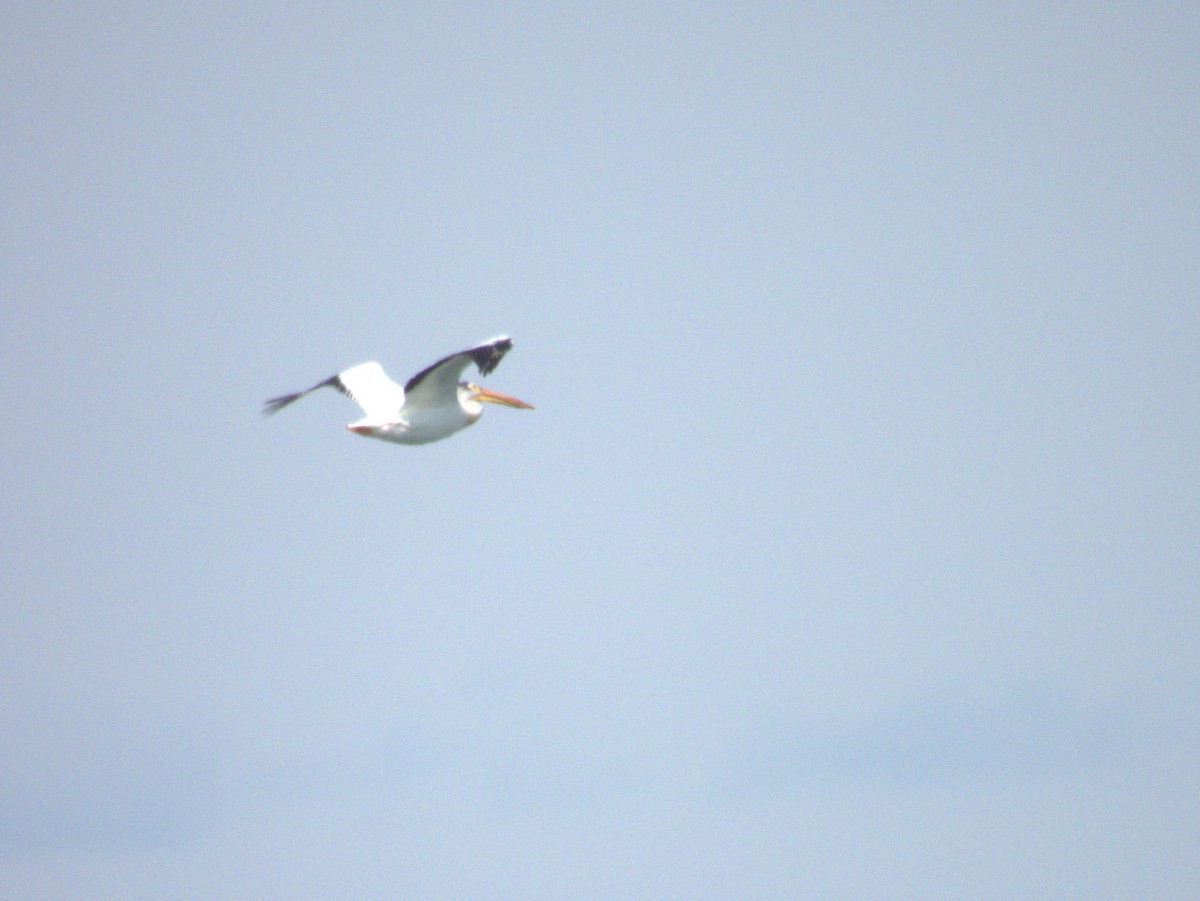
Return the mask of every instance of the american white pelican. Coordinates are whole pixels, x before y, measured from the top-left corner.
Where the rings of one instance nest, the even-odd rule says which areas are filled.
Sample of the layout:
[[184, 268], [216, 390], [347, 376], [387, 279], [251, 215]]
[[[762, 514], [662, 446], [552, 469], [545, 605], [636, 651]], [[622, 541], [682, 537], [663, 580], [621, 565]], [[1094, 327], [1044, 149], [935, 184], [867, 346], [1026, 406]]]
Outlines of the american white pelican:
[[362, 363], [329, 378], [306, 390], [273, 398], [265, 402], [264, 414], [272, 414], [319, 388], [330, 386], [355, 400], [367, 415], [345, 427], [356, 434], [401, 444], [424, 444], [442, 439], [476, 422], [482, 414], [482, 401], [518, 408], [533, 409], [532, 405], [512, 397], [490, 391], [472, 383], [458, 381], [464, 370], [473, 362], [483, 376], [489, 375], [512, 346], [510, 337], [500, 336], [444, 358], [417, 373], [403, 387], [389, 379], [378, 362]]

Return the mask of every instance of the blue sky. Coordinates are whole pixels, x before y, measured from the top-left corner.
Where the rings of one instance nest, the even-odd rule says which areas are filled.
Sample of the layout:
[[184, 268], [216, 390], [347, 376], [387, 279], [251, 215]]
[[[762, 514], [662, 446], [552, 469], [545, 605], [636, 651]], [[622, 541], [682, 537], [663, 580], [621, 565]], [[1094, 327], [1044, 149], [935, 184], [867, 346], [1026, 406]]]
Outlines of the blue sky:
[[[355, 7], [300, 4], [77, 7], [22, 3], [3, 12], [2, 404], [6, 515], [0, 523], [0, 888], [9, 897], [609, 897], [1196, 897], [1200, 812], [1199, 421], [1198, 15], [1179, 6], [667, 4]], [[260, 402], [373, 358], [400, 381], [442, 355], [504, 331], [517, 346], [485, 384], [538, 405], [534, 413], [491, 408], [474, 428], [430, 447], [396, 447], [346, 434], [357, 408], [328, 391], [263, 421]]]

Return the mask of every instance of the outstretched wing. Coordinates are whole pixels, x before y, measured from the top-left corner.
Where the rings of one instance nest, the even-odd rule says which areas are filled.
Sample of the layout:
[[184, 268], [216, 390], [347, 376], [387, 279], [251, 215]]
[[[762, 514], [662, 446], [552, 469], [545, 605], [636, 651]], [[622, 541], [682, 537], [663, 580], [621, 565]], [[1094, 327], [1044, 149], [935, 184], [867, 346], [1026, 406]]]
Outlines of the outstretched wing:
[[512, 347], [513, 341], [507, 336], [500, 336], [479, 344], [469, 349], [450, 355], [425, 368], [409, 379], [404, 388], [408, 403], [415, 407], [448, 407], [456, 405], [459, 380], [464, 370], [473, 362], [485, 377], [494, 370], [504, 356]]
[[403, 388], [388, 377], [378, 363], [372, 361], [355, 366], [325, 380], [303, 391], [280, 396], [266, 401], [263, 412], [270, 415], [312, 392], [327, 386], [332, 387], [355, 400], [370, 419], [394, 420], [404, 403], [405, 393]]

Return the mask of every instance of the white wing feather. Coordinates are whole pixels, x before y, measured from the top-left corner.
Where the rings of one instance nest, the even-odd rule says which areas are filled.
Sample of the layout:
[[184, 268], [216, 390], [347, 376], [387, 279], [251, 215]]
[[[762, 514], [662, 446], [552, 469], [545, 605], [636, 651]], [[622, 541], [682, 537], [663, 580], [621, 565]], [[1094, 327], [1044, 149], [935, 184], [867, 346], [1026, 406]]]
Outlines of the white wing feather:
[[340, 373], [337, 378], [346, 393], [358, 403], [368, 418], [382, 422], [391, 422], [397, 420], [405, 399], [404, 389], [388, 377], [379, 363], [372, 361], [357, 365]]
[[509, 336], [503, 335], [488, 340], [468, 349], [445, 357], [413, 376], [405, 386], [408, 404], [413, 408], [452, 408], [458, 406], [458, 387], [460, 378], [468, 366], [474, 363], [483, 375], [489, 375], [512, 346]]

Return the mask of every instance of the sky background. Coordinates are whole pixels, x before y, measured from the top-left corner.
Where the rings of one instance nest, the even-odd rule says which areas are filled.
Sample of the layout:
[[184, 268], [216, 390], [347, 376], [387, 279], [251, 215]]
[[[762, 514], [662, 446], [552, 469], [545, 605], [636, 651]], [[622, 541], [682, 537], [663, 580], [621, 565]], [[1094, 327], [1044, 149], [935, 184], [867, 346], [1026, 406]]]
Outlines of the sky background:
[[[11, 898], [1194, 898], [1200, 895], [1200, 128], [1199, 8], [1181, 4], [281, 4], [14, 4], [0, 12], [2, 503], [0, 532], [0, 895]], [[516, 346], [485, 384], [536, 404], [533, 413], [491, 407], [478, 425], [437, 445], [401, 448], [346, 433], [357, 407], [324, 391], [265, 421], [260, 402], [375, 358], [400, 382], [440, 356], [505, 331]]]

